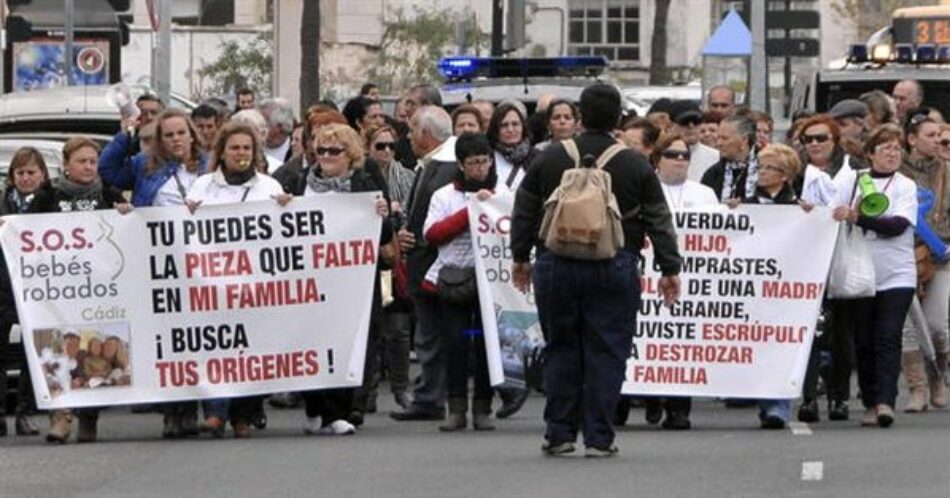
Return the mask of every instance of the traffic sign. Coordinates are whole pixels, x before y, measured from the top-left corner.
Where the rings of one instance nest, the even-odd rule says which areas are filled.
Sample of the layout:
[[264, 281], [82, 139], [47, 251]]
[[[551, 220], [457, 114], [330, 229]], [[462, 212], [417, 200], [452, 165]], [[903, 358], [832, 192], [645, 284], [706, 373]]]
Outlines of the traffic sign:
[[799, 38], [789, 38], [785, 39], [770, 39], [766, 40], [766, 54], [770, 57], [815, 57], [819, 55], [819, 43], [817, 39]]
[[105, 56], [99, 48], [95, 47], [85, 47], [78, 53], [77, 58], [76, 65], [84, 74], [91, 75], [98, 73], [104, 68], [105, 62]]
[[817, 11], [807, 10], [800, 10], [778, 11], [767, 11], [766, 18], [766, 29], [783, 29], [787, 30], [802, 29], [819, 29], [820, 25], [820, 16]]

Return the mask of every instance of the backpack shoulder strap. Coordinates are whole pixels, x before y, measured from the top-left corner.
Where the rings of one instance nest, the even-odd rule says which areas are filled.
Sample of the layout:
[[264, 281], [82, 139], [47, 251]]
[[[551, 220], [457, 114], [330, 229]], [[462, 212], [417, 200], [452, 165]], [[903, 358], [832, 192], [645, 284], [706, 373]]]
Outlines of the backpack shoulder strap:
[[603, 169], [609, 161], [613, 159], [617, 154], [627, 147], [623, 144], [617, 142], [609, 147], [598, 157], [596, 161], [596, 165], [598, 169]]
[[561, 143], [569, 157], [573, 160], [575, 168], [580, 167], [580, 155], [576, 143], [573, 139], [566, 139], [561, 141]]

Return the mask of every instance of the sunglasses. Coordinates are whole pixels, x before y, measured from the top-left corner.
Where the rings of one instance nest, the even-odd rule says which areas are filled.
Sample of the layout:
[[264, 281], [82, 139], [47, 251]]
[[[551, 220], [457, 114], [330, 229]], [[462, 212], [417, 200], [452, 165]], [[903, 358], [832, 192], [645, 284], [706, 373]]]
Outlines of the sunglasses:
[[374, 146], [375, 151], [383, 151], [387, 148], [394, 151], [396, 147], [395, 142], [377, 142]]
[[819, 144], [827, 142], [831, 138], [828, 134], [824, 134], [808, 135], [806, 134], [801, 136], [801, 142], [806, 145], [812, 143], [819, 143]]
[[691, 155], [690, 151], [669, 149], [662, 152], [661, 155], [664, 158], [674, 160], [680, 159], [690, 161]]
[[332, 147], [317, 147], [316, 152], [318, 156], [337, 156], [343, 153], [345, 150], [344, 148]]

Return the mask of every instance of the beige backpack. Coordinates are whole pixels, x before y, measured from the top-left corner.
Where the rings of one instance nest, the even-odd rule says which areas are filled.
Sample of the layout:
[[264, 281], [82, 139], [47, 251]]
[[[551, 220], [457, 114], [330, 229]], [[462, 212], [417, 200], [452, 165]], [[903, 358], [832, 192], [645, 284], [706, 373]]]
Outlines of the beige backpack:
[[574, 161], [575, 167], [564, 171], [560, 184], [545, 202], [545, 211], [540, 230], [540, 237], [547, 249], [560, 256], [583, 260], [601, 260], [613, 258], [623, 245], [624, 238], [619, 208], [612, 190], [611, 175], [602, 169], [617, 154], [626, 147], [619, 142], [609, 147], [596, 159], [595, 167], [582, 167], [580, 155], [574, 140], [570, 139], [561, 142], [567, 153]]

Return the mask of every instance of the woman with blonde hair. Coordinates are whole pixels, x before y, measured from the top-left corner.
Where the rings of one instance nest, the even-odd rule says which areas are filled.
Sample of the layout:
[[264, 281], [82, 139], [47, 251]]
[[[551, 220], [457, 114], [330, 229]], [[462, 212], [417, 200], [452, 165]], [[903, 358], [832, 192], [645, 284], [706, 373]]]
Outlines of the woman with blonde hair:
[[[362, 140], [357, 132], [345, 125], [332, 123], [323, 126], [314, 134], [313, 141], [318, 164], [307, 173], [302, 195], [313, 196], [378, 191], [382, 194], [386, 187], [378, 184], [363, 168], [366, 161]], [[304, 392], [306, 414], [305, 433], [312, 434], [345, 435], [356, 433], [353, 421], [361, 424], [362, 420], [348, 420], [354, 407], [355, 388], [339, 388]], [[383, 218], [380, 246], [387, 244], [392, 240], [393, 230], [388, 218], [389, 212], [388, 202], [380, 195], [375, 204], [377, 213]], [[377, 269], [377, 282], [374, 287], [373, 302], [374, 310], [380, 306], [380, 298]]]
[[207, 171], [207, 159], [200, 149], [200, 135], [186, 112], [172, 108], [163, 111], [155, 121], [155, 138], [151, 148], [130, 158], [126, 155], [131, 139], [125, 132], [121, 132], [105, 147], [99, 160], [99, 172], [104, 183], [122, 190], [132, 190], [132, 204], [139, 207], [150, 206], [183, 205], [188, 189], [196, 178]]
[[[132, 205], [139, 207], [156, 206], [184, 205], [188, 191], [197, 178], [208, 171], [207, 158], [201, 150], [201, 139], [198, 131], [188, 114], [180, 109], [170, 108], [162, 112], [155, 120], [155, 137], [151, 148], [129, 158], [127, 152], [132, 137], [121, 131], [105, 148], [99, 160], [99, 173], [105, 183], [121, 190], [132, 189]], [[162, 405], [165, 415], [162, 435], [166, 438], [177, 438], [188, 435], [198, 435], [197, 402], [173, 402]]]

